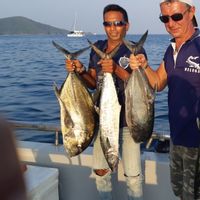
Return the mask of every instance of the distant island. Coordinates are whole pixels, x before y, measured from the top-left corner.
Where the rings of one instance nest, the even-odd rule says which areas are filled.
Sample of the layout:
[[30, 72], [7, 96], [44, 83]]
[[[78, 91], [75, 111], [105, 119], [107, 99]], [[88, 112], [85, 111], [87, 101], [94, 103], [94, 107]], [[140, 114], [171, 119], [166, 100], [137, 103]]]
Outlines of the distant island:
[[69, 31], [64, 29], [57, 28], [52, 26], [40, 23], [32, 20], [25, 17], [19, 16], [14, 16], [16, 17], [0, 18], [0, 35], [27, 35], [32, 34], [37, 35], [42, 34], [46, 35], [61, 34], [65, 34], [69, 33]]
[[[66, 35], [71, 31], [63, 29], [59, 28], [49, 25], [34, 21], [34, 20], [21, 16], [13, 16], [15, 17], [0, 18], [0, 35], [55, 35], [59, 34], [64, 35]], [[93, 33], [89, 32], [85, 32], [86, 35], [90, 35]]]

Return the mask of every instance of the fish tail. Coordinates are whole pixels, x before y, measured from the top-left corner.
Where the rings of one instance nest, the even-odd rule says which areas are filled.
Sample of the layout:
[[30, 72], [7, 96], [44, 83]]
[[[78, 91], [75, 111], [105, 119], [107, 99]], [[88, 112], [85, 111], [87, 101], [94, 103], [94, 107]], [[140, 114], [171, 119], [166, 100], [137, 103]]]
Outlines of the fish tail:
[[60, 94], [59, 90], [56, 83], [54, 81], [53, 86], [53, 88], [55, 92], [57, 98], [59, 98]]

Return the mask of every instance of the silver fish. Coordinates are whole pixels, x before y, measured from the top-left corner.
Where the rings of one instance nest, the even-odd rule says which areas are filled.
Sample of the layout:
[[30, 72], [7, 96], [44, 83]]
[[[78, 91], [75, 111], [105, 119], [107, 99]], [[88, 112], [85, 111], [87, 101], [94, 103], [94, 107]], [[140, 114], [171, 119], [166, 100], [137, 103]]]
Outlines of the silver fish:
[[[96, 115], [92, 98], [89, 92], [81, 79], [78, 74], [74, 72], [70, 72], [59, 90], [55, 85], [54, 87], [57, 98], [59, 102], [60, 108], [60, 113], [61, 129], [63, 138], [63, 142], [64, 146], [70, 157], [75, 156], [79, 154], [87, 148], [91, 142], [94, 136], [96, 121]], [[68, 56], [75, 56], [68, 52]], [[66, 54], [66, 51], [61, 50]]]
[[[154, 106], [155, 94], [155, 90], [151, 88], [144, 71], [141, 67], [138, 69], [134, 70], [131, 74], [126, 86], [125, 91], [125, 99], [126, 121], [131, 134], [135, 142], [139, 142], [138, 143], [146, 141], [151, 137], [153, 129], [154, 119]], [[127, 41], [124, 41], [124, 44], [129, 48], [132, 53], [136, 55], [145, 42], [148, 32], [146, 32], [141, 38], [139, 42], [137, 44], [133, 44]]]
[[[114, 171], [117, 167], [118, 162], [119, 158], [119, 151], [118, 153], [119, 145], [119, 119], [121, 107], [118, 101], [118, 98], [115, 86], [112, 75], [111, 73], [104, 73], [103, 75], [103, 79], [100, 97], [100, 109], [99, 113], [100, 117], [100, 136], [101, 146], [108, 164], [111, 170]], [[112, 58], [119, 48], [119, 46], [116, 47], [111, 53], [107, 54], [101, 51], [94, 45], [90, 42], [90, 44], [94, 51], [102, 58]]]

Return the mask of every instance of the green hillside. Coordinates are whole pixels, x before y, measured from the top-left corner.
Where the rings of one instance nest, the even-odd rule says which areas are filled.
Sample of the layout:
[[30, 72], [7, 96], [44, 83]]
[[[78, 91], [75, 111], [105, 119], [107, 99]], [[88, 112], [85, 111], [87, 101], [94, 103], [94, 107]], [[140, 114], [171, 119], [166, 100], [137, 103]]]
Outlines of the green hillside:
[[65, 34], [69, 32], [69, 31], [62, 29], [58, 28], [48, 25], [40, 23], [24, 17], [18, 16], [14, 17], [2, 18], [0, 18], [0, 35], [5, 35], [22, 34], [20, 35], [27, 34]]

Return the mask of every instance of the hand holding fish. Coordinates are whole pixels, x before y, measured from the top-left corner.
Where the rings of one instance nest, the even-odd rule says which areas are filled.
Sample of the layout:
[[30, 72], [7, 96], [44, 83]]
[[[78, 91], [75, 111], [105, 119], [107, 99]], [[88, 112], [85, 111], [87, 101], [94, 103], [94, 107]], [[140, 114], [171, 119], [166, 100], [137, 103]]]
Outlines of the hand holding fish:
[[117, 67], [117, 64], [115, 63], [113, 59], [102, 59], [97, 63], [100, 64], [102, 67], [102, 72], [114, 73]]
[[130, 56], [130, 61], [129, 59], [131, 69], [134, 70], [140, 68], [138, 67], [143, 67], [141, 68], [146, 69], [147, 65], [148, 67], [148, 62], [145, 57], [144, 54], [139, 54], [135, 56], [136, 55], [132, 54]]
[[82, 63], [78, 60], [74, 60], [66, 59], [66, 68], [68, 72], [73, 72], [74, 71], [78, 73], [83, 73], [81, 72], [85, 71], [85, 69]]
[[75, 68], [72, 60], [66, 59], [66, 69], [69, 73], [70, 72], [74, 71]]

